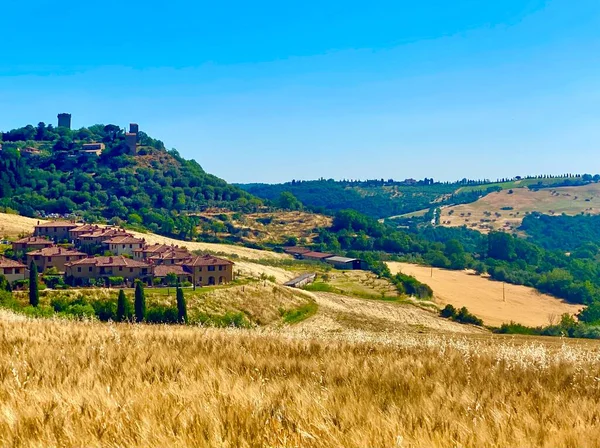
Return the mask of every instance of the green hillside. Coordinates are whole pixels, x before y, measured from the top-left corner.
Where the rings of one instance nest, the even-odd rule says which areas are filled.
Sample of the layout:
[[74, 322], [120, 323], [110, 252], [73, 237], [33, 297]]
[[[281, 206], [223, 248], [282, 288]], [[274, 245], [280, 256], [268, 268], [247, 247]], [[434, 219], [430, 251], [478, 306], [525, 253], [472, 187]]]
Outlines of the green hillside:
[[[37, 127], [29, 126], [1, 133], [2, 149], [0, 153], [0, 206], [5, 210], [14, 210], [25, 216], [42, 217], [54, 214], [63, 216], [74, 214], [88, 221], [127, 222], [131, 225], [143, 226], [155, 232], [189, 238], [196, 233], [196, 221], [188, 214], [210, 207], [253, 212], [262, 203], [250, 194], [204, 171], [196, 161], [183, 159], [176, 150], [166, 151], [163, 143], [142, 132], [138, 133], [138, 151], [136, 155], [129, 155], [124, 130], [114, 125], [96, 125], [76, 130], [39, 123]], [[81, 151], [83, 143], [100, 142], [106, 146], [99, 156]]]

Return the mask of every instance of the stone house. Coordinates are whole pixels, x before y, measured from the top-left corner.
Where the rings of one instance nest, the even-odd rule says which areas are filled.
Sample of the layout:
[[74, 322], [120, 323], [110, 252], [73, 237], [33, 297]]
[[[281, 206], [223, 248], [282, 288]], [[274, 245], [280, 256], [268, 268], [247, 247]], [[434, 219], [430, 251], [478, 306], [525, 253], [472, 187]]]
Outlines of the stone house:
[[34, 228], [34, 236], [48, 238], [56, 242], [69, 240], [69, 231], [74, 228], [79, 227], [79, 224], [63, 221], [49, 221], [51, 222], [38, 223]]
[[88, 257], [85, 253], [70, 249], [53, 246], [54, 247], [49, 247], [27, 253], [27, 264], [29, 267], [32, 261], [33, 261], [37, 267], [39, 272], [43, 272], [47, 269], [54, 267], [60, 272], [65, 272], [65, 264], [71, 262], [75, 261]]
[[133, 256], [135, 250], [141, 249], [145, 244], [145, 240], [136, 238], [131, 236], [117, 236], [104, 241], [103, 244], [108, 247], [108, 249], [112, 254], [117, 255], [124, 255]]
[[113, 277], [121, 277], [130, 282], [139, 279], [145, 281], [150, 280], [153, 274], [153, 269], [151, 265], [147, 263], [138, 261], [122, 256], [111, 256], [107, 257], [90, 257], [67, 263], [65, 274], [68, 279], [72, 279], [74, 284], [81, 284], [90, 279], [95, 279]]
[[104, 242], [113, 238], [118, 237], [125, 237], [123, 236], [131, 237], [131, 234], [122, 229], [116, 228], [110, 228], [101, 228], [92, 232], [79, 235], [78, 240], [78, 244], [82, 250], [88, 250], [94, 247], [101, 247]]
[[223, 284], [233, 281], [233, 262], [210, 255], [203, 256], [194, 256], [182, 262], [182, 266], [190, 273], [192, 282], [197, 286], [203, 286]]
[[69, 230], [69, 241], [74, 243], [78, 243], [81, 235], [90, 233], [98, 231], [102, 228], [97, 225], [93, 224], [84, 224]]
[[0, 256], [0, 273], [11, 283], [18, 280], [24, 280], [28, 275], [28, 271], [25, 265], [19, 262]]
[[154, 267], [154, 277], [160, 279], [164, 283], [166, 278], [168, 274], [175, 274], [181, 283], [186, 282], [192, 282], [192, 275], [184, 266], [180, 265], [160, 265]]
[[54, 243], [50, 240], [45, 238], [39, 237], [28, 237], [12, 242], [12, 249], [15, 254], [19, 253], [23, 253], [34, 250], [39, 250], [48, 247], [54, 246]]

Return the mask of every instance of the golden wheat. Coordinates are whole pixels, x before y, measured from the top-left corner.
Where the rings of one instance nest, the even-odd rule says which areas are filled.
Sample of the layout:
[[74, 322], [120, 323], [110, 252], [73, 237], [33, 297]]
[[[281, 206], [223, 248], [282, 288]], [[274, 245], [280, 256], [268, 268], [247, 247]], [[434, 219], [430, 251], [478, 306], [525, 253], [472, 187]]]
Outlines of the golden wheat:
[[60, 320], [30, 320], [0, 311], [0, 446], [157, 447], [433, 447], [437, 446], [516, 447], [600, 447], [600, 352], [597, 344], [476, 336], [411, 335], [381, 343], [332, 341], [286, 335], [285, 330], [242, 330], [71, 322]]

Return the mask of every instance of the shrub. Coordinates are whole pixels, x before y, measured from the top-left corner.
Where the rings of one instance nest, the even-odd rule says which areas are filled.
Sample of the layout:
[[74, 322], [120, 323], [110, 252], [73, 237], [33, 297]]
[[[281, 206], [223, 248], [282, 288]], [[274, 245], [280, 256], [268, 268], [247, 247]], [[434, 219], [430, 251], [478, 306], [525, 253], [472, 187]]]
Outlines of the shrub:
[[157, 305], [147, 310], [145, 318], [146, 322], [151, 323], [157, 324], [178, 323], [178, 313], [176, 308], [159, 305]]
[[446, 318], [454, 318], [456, 315], [456, 309], [453, 305], [449, 304], [447, 304], [444, 309], [443, 308], [440, 312], [440, 316]]

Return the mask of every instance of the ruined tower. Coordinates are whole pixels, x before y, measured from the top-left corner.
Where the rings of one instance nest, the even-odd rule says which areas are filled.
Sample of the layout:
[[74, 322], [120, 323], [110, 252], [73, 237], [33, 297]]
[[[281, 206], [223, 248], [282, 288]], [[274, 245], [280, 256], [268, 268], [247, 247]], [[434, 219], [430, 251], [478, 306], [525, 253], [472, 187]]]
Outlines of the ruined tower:
[[67, 113], [59, 113], [57, 117], [58, 119], [58, 127], [65, 127], [69, 129], [71, 129], [71, 114]]
[[129, 128], [129, 133], [138, 134], [139, 132], [139, 125], [136, 123], [130, 123]]

